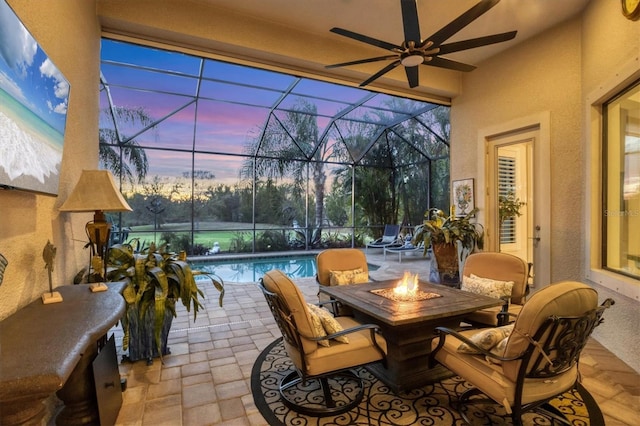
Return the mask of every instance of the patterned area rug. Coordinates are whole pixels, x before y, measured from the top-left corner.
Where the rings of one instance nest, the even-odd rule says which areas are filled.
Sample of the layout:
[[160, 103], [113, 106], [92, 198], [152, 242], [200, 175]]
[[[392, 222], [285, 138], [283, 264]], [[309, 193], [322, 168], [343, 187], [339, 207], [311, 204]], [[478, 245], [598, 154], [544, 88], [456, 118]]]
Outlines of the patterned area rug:
[[[364, 368], [357, 369], [356, 373], [364, 380], [364, 398], [358, 407], [341, 415], [320, 418], [305, 416], [289, 409], [281, 402], [278, 387], [281, 378], [290, 373], [293, 369], [280, 338], [273, 342], [260, 354], [253, 367], [251, 380], [252, 392], [256, 406], [271, 426], [294, 425], [460, 425], [466, 424], [457, 410], [464, 409], [474, 425], [491, 425], [512, 424], [511, 420], [502, 407], [496, 404], [458, 407], [457, 401], [460, 394], [471, 386], [459, 377], [453, 377], [431, 385], [396, 395]], [[574, 425], [596, 425], [603, 424], [600, 411], [588, 392], [583, 399], [578, 392], [567, 392], [550, 403], [559, 410]], [[551, 419], [535, 412], [522, 417], [525, 425], [548, 425], [553, 424]], [[306, 392], [299, 397], [304, 401], [311, 401]], [[347, 383], [343, 388], [350, 389]], [[590, 422], [589, 411], [593, 420]]]

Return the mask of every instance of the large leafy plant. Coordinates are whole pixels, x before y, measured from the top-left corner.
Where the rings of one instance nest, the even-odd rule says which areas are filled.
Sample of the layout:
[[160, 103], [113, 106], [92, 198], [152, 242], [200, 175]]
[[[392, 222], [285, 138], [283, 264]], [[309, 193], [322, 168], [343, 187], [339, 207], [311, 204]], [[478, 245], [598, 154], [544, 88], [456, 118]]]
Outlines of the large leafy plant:
[[459, 240], [464, 248], [471, 251], [477, 247], [482, 250], [484, 242], [484, 232], [481, 225], [470, 221], [471, 217], [477, 213], [478, 209], [472, 209], [465, 217], [446, 216], [442, 210], [432, 208], [427, 211], [423, 224], [416, 226], [414, 231], [413, 244], [424, 241], [425, 254], [430, 246], [434, 244], [454, 244]]
[[[206, 275], [220, 293], [219, 305], [222, 306], [224, 294], [224, 285], [221, 278], [198, 271], [193, 271], [187, 262], [184, 252], [180, 254], [169, 252], [164, 244], [157, 250], [154, 244], [142, 253], [135, 253], [131, 244], [116, 244], [110, 248], [108, 259], [106, 280], [111, 281], [122, 281], [126, 283], [123, 293], [127, 306], [127, 313], [121, 319], [124, 333], [123, 344], [124, 351], [128, 348], [131, 328], [144, 323], [149, 312], [154, 311], [153, 335], [158, 352], [161, 356], [161, 335], [166, 312], [168, 311], [176, 318], [176, 302], [180, 300], [188, 312], [193, 312], [195, 322], [199, 309], [204, 308], [198, 297], [204, 297], [204, 292], [197, 287], [194, 275]], [[132, 325], [129, 310], [135, 308], [138, 322]]]

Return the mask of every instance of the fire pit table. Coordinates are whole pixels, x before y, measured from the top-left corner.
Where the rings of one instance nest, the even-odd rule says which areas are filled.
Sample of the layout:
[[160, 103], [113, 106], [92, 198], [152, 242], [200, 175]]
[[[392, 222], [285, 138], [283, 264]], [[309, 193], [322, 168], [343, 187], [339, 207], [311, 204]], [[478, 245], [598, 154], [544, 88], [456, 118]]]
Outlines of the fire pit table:
[[373, 323], [379, 325], [387, 342], [387, 368], [377, 364], [368, 368], [396, 393], [408, 390], [441, 380], [452, 373], [439, 366], [429, 369], [428, 360], [431, 349], [431, 340], [435, 337], [434, 328], [440, 326], [458, 328], [461, 320], [469, 313], [480, 309], [502, 305], [502, 300], [479, 295], [444, 286], [423, 281], [418, 281], [414, 289], [414, 297], [407, 296], [406, 291], [399, 293], [393, 291], [401, 279], [360, 284], [337, 286], [320, 286], [320, 292], [324, 293], [352, 308], [355, 318], [364, 323]]

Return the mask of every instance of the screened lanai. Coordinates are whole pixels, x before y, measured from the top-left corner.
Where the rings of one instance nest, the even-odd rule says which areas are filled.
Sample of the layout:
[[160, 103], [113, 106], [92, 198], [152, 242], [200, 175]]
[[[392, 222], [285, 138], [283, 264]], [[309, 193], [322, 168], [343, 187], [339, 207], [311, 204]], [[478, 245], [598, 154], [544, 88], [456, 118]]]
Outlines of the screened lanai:
[[222, 252], [258, 252], [331, 247], [360, 246], [381, 234], [385, 223], [400, 223], [408, 233], [430, 207], [446, 208], [449, 204], [449, 107], [208, 58], [176, 51], [165, 50], [103, 38], [101, 60], [100, 166], [112, 171], [133, 211], [109, 216], [114, 225], [113, 242], [132, 240], [171, 244], [172, 249], [197, 255], [210, 252], [215, 245]]

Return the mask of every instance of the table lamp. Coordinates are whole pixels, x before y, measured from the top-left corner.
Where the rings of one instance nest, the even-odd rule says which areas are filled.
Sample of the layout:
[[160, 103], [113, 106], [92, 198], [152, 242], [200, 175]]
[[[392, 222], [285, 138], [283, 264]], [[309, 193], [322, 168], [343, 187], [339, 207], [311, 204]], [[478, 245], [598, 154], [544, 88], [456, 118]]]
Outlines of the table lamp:
[[86, 224], [86, 231], [91, 244], [92, 257], [98, 255], [106, 267], [105, 257], [111, 230], [111, 224], [106, 221], [104, 212], [114, 212], [133, 211], [116, 187], [113, 177], [108, 170], [83, 170], [78, 182], [70, 195], [59, 209], [60, 211], [77, 212], [94, 212], [94, 219]]

